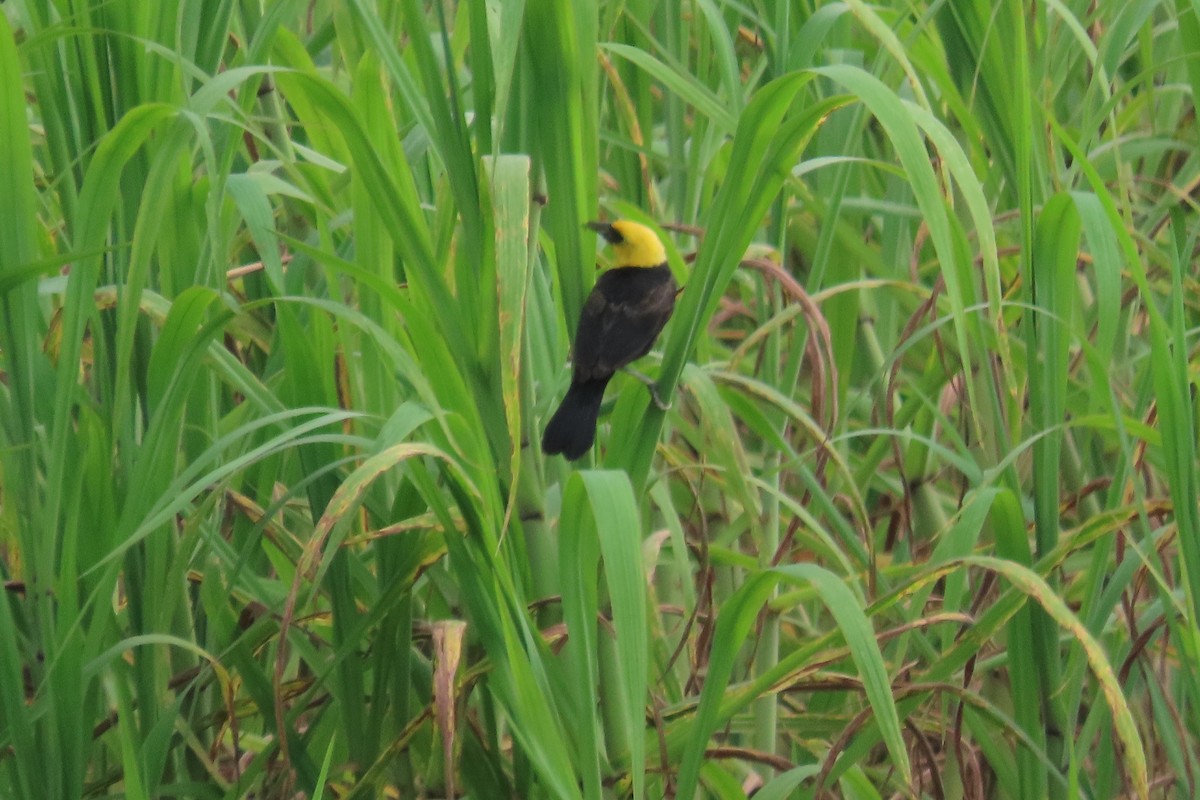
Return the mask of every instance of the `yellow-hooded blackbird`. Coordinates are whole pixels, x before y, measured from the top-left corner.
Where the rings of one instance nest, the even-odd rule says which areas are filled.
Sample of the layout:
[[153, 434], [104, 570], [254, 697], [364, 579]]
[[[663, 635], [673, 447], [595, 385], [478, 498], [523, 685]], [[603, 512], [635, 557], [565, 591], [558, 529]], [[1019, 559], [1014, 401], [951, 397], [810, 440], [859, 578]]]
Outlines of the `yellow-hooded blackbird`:
[[601, 275], [584, 304], [574, 340], [572, 381], [568, 392], [547, 426], [542, 441], [542, 449], [547, 454], [561, 454], [574, 461], [589, 450], [594, 440], [598, 414], [606, 386], [615, 372], [648, 352], [673, 311], [677, 286], [667, 262], [664, 247], [655, 232], [646, 226], [626, 220], [610, 223], [592, 222], [587, 224], [612, 244], [615, 266]]

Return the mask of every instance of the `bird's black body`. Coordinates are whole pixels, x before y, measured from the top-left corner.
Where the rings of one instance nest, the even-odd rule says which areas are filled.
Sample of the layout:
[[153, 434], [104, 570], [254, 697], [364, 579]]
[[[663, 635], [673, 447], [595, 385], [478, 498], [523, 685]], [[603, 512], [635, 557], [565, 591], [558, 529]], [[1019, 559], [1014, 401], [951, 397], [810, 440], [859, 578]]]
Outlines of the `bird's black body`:
[[548, 454], [561, 454], [573, 461], [588, 451], [594, 440], [598, 414], [607, 384], [617, 370], [647, 354], [673, 311], [677, 289], [673, 275], [665, 262], [655, 266], [618, 266], [602, 274], [588, 297], [582, 310], [574, 342], [572, 383], [567, 395], [547, 426], [542, 441], [543, 451]]
[[618, 369], [643, 356], [650, 350], [673, 310], [677, 287], [669, 267], [664, 264], [653, 267], [620, 267], [609, 270], [601, 275], [584, 305], [578, 326], [573, 351], [573, 381], [609, 378]]

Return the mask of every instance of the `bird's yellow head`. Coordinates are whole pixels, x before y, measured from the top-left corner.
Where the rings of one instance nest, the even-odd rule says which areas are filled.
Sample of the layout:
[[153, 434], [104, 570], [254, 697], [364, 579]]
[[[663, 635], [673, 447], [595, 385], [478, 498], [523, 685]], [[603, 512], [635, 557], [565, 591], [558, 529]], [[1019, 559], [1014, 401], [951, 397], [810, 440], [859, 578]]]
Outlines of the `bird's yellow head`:
[[654, 267], [667, 263], [667, 258], [664, 246], [655, 232], [647, 226], [628, 220], [619, 220], [612, 223], [589, 222], [588, 227], [597, 232], [612, 245], [615, 256], [614, 265], [618, 267]]

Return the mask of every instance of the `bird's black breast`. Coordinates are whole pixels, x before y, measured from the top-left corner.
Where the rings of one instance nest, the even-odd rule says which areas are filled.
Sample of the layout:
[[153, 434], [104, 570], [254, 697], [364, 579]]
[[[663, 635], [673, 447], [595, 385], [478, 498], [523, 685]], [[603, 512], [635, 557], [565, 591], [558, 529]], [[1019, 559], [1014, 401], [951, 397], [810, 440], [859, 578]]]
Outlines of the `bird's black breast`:
[[617, 370], [648, 352], [673, 311], [677, 286], [669, 268], [666, 264], [655, 267], [621, 267], [610, 270], [601, 275], [585, 303], [578, 326], [574, 346], [574, 378], [576, 382], [608, 377]]

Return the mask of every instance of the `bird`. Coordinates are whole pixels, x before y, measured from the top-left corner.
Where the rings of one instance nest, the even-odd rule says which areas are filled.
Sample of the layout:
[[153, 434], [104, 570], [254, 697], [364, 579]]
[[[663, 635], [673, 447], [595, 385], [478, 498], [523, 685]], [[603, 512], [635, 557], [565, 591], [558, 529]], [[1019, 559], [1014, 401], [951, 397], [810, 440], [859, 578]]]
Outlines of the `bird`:
[[623, 219], [610, 222], [588, 222], [587, 227], [595, 231], [613, 247], [614, 265], [600, 276], [584, 303], [574, 339], [571, 386], [547, 425], [542, 438], [542, 450], [548, 455], [561, 454], [572, 462], [589, 451], [594, 441], [598, 415], [606, 387], [616, 371], [649, 352], [673, 311], [678, 288], [669, 266], [662, 241], [652, 229], [639, 223]]

